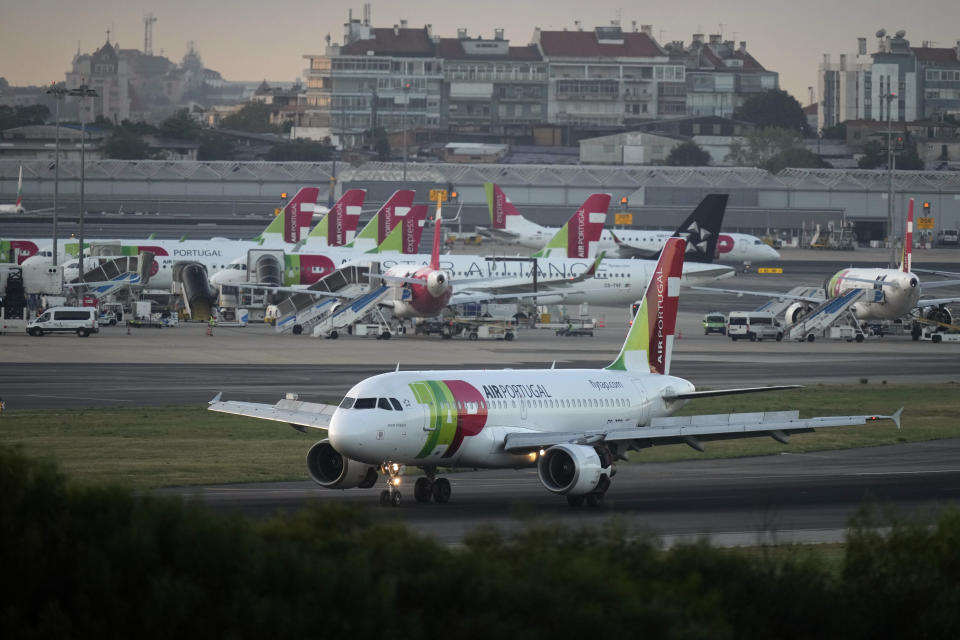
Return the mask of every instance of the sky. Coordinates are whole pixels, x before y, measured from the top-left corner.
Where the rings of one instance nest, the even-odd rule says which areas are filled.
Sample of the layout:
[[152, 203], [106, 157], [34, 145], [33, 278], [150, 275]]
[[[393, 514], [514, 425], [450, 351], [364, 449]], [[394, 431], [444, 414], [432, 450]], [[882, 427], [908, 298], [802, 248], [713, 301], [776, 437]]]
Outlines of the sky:
[[[621, 0], [501, 0], [429, 2], [424, 0], [371, 1], [373, 26], [388, 27], [406, 18], [412, 28], [431, 23], [435, 34], [455, 38], [457, 27], [466, 27], [470, 36], [492, 37], [494, 28], [505, 28], [505, 37], [515, 45], [528, 44], [536, 25], [545, 30], [574, 29], [578, 19], [586, 29], [619, 19], [626, 30], [632, 23], [653, 25], [654, 37], [661, 42], [681, 40], [688, 44], [693, 33], [722, 34], [724, 40], [747, 41], [747, 50], [766, 68], [780, 73], [780, 85], [803, 104], [809, 103], [808, 87], [816, 87], [818, 66], [827, 52], [835, 63], [841, 53], [855, 53], [857, 37], [868, 37], [868, 51], [875, 51], [875, 32], [883, 26], [890, 34], [903, 29], [914, 47], [928, 40], [935, 47], [955, 47], [960, 39], [960, 0], [921, 0], [914, 2], [883, 0], [742, 0], [722, 3], [712, 0], [657, 3], [647, 7]], [[274, 80], [292, 83], [305, 69], [304, 53], [323, 53], [326, 33], [340, 43], [349, 8], [357, 19], [362, 16], [363, 1], [319, 0], [164, 0], [86, 0], [66, 3], [61, 0], [0, 0], [0, 74], [13, 85], [42, 85], [63, 78], [76, 52], [90, 53], [103, 44], [110, 29], [110, 40], [124, 48], [144, 48], [144, 14], [153, 13], [157, 20], [153, 28], [153, 50], [179, 63], [192, 40], [207, 67], [219, 71], [227, 80]]]

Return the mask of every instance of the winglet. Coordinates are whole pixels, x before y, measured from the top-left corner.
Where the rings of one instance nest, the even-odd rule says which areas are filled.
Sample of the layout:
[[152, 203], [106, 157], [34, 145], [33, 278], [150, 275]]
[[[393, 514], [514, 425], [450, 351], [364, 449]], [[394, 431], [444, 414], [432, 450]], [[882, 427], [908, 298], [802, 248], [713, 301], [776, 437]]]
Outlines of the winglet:
[[221, 401], [222, 393], [223, 392], [218, 392], [214, 398], [208, 402], [208, 405], [212, 405], [217, 403]]
[[904, 410], [904, 407], [902, 407], [894, 413], [890, 418], [890, 419], [894, 421], [896, 426], [898, 430], [901, 430], [901, 416]]

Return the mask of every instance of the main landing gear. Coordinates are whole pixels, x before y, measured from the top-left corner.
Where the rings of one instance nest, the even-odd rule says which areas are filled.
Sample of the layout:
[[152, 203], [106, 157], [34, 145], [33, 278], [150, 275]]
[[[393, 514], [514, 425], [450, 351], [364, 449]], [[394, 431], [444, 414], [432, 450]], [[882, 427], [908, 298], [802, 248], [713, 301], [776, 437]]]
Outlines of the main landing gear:
[[415, 484], [414, 491], [414, 495], [417, 502], [424, 503], [428, 503], [432, 500], [439, 504], [447, 503], [450, 499], [452, 490], [449, 481], [445, 478], [436, 478], [436, 468], [431, 467], [424, 470], [427, 476], [418, 478]]

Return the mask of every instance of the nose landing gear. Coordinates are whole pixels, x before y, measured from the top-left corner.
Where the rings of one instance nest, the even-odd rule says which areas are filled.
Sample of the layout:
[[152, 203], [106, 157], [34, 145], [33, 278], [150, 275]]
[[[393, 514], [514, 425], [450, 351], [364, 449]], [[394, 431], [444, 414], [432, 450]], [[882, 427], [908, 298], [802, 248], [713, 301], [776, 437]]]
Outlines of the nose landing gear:
[[380, 469], [381, 473], [387, 476], [387, 488], [381, 491], [380, 496], [380, 502], [381, 506], [391, 506], [398, 507], [402, 501], [402, 495], [400, 489], [401, 479], [404, 470], [404, 466], [396, 463], [386, 462], [382, 464]]

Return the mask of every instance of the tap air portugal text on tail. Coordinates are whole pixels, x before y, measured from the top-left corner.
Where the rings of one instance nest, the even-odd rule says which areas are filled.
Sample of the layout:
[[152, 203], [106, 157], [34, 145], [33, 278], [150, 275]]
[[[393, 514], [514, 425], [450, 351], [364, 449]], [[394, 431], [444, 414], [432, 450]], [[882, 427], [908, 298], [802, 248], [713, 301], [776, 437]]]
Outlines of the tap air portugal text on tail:
[[783, 389], [789, 386], [697, 391], [689, 381], [670, 375], [685, 240], [669, 239], [653, 271], [637, 315], [615, 360], [603, 369], [398, 371], [372, 376], [353, 386], [338, 406], [303, 402], [291, 396], [272, 405], [222, 400], [220, 394], [209, 404], [211, 410], [289, 423], [300, 430], [318, 429], [327, 433], [306, 455], [310, 476], [324, 488], [372, 488], [381, 474], [386, 476], [385, 488], [380, 492], [381, 503], [400, 505], [403, 467], [416, 466], [425, 472], [413, 485], [416, 501], [446, 503], [451, 497], [450, 481], [439, 475], [440, 468], [536, 468], [540, 482], [551, 493], [565, 496], [571, 505], [600, 505], [616, 472], [616, 463], [629, 453], [657, 444], [685, 443], [699, 450], [709, 440], [767, 435], [785, 443], [791, 434], [829, 427], [863, 424], [889, 418], [899, 426], [901, 410], [888, 416], [870, 414], [801, 418], [796, 411], [670, 417], [688, 401], [703, 397]]

